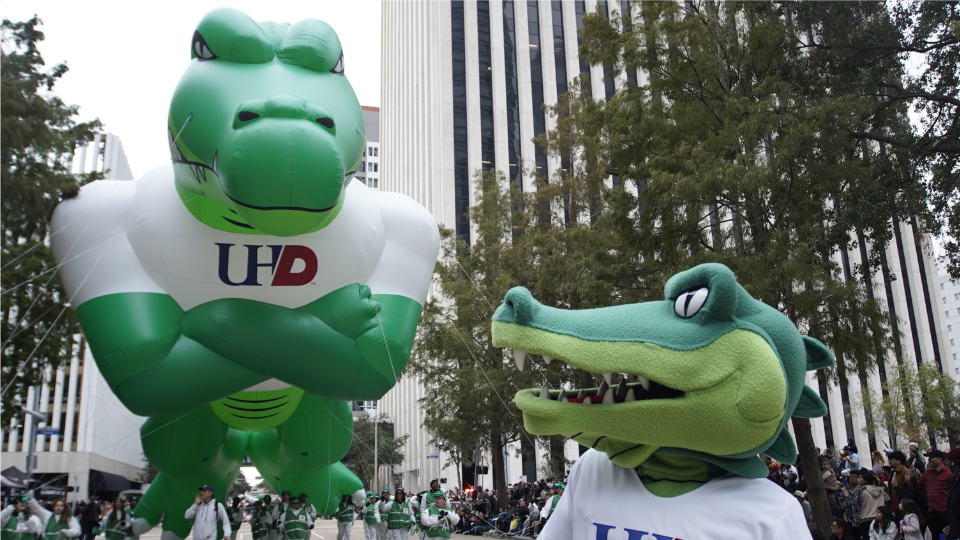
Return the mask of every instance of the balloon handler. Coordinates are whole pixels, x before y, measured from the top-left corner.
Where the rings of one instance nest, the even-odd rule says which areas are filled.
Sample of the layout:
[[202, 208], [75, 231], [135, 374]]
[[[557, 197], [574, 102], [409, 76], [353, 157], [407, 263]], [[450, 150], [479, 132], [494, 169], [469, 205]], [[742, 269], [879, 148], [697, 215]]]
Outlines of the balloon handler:
[[562, 434], [590, 448], [573, 466], [564, 492], [539, 538], [543, 540], [589, 540], [655, 538], [719, 538], [794, 540], [811, 538], [802, 509], [791, 494], [766, 479], [767, 469], [757, 455], [761, 452], [780, 462], [794, 463], [798, 450], [786, 426], [790, 417], [821, 417], [827, 409], [816, 392], [805, 384], [806, 372], [833, 365], [833, 355], [817, 340], [801, 335], [787, 316], [749, 296], [726, 266], [704, 264], [674, 276], [665, 284], [665, 300], [578, 311], [556, 309], [539, 304], [525, 288], [512, 288], [493, 317], [493, 345], [513, 348], [520, 368], [527, 352], [542, 355], [547, 363], [555, 359], [598, 376], [599, 388], [576, 390], [542, 388], [519, 391], [515, 398], [529, 432], [540, 436]]
[[335, 30], [319, 20], [307, 19], [292, 25], [254, 21], [238, 10], [223, 8], [207, 13], [183, 48], [192, 58], [171, 99], [167, 127], [172, 161], [133, 181], [95, 181], [57, 207], [52, 219], [52, 248], [67, 292], [100, 371], [118, 398], [135, 414], [150, 417], [140, 429], [144, 453], [159, 474], [136, 509], [133, 533], [139, 535], [163, 520], [163, 540], [185, 539], [192, 523], [182, 515], [199, 485], [209, 484], [226, 494], [247, 454], [273, 490], [309, 493], [320, 514], [332, 515], [345, 494], [364, 500], [360, 481], [340, 463], [353, 437], [349, 400], [378, 400], [395, 384], [407, 361], [440, 246], [436, 222], [425, 209], [406, 196], [371, 190], [353, 178], [366, 148], [361, 108], [344, 71], [344, 54]]

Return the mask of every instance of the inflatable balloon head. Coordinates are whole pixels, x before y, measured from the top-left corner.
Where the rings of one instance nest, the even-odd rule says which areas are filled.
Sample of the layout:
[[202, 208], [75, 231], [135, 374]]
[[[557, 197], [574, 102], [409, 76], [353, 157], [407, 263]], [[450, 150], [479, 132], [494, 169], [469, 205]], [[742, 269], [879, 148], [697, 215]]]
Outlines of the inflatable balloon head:
[[320, 229], [338, 214], [346, 185], [358, 167], [366, 144], [360, 105], [344, 71], [344, 55], [337, 33], [325, 22], [310, 18], [292, 25], [269, 22], [256, 22], [238, 10], [222, 7], [207, 14], [198, 25], [191, 41], [191, 61], [177, 87], [169, 109], [168, 125], [178, 193], [195, 217], [222, 230], [224, 221], [236, 228], [235, 232], [262, 233], [290, 237]]

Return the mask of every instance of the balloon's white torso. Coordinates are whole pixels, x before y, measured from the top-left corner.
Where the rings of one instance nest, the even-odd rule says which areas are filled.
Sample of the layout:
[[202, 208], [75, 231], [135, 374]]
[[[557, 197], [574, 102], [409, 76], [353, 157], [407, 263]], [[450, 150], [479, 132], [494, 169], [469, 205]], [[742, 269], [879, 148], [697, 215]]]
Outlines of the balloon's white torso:
[[368, 284], [374, 294], [399, 294], [423, 303], [426, 297], [439, 242], [435, 220], [421, 205], [403, 195], [373, 191], [353, 180], [345, 191], [345, 202], [338, 216], [322, 230], [289, 238], [226, 232], [206, 226], [189, 212], [175, 190], [172, 166], [161, 166], [136, 181], [98, 181], [84, 187], [75, 199], [62, 202], [52, 220], [52, 246], [68, 293], [74, 306], [101, 295], [128, 292], [151, 292], [168, 294], [185, 310], [219, 298], [244, 298], [292, 308], [302, 306], [350, 283]]

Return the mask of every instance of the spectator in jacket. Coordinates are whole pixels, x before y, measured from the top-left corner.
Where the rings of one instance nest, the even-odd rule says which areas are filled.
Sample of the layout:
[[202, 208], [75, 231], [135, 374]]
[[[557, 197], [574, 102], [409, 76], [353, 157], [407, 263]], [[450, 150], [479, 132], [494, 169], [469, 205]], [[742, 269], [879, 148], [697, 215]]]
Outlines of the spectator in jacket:
[[868, 538], [870, 534], [870, 529], [878, 508], [889, 504], [889, 496], [880, 486], [879, 479], [874, 475], [872, 471], [861, 469], [861, 483], [864, 489], [861, 495], [861, 507], [859, 529], [861, 538]]
[[922, 513], [915, 502], [911, 498], [902, 498], [900, 508], [904, 515], [903, 519], [900, 522], [900, 527], [904, 540], [924, 540], [923, 530], [925, 525]]
[[921, 472], [923, 472], [926, 468], [925, 460], [920, 456], [917, 444], [918, 443], [910, 442], [908, 449], [908, 458], [906, 464], [907, 468], [914, 468]]
[[876, 509], [874, 520], [869, 529], [869, 540], [894, 540], [898, 532], [898, 525], [895, 518], [887, 506], [881, 506]]
[[960, 540], [960, 447], [950, 450], [946, 455], [946, 461], [950, 470], [954, 475], [954, 479], [950, 486], [948, 491], [946, 513], [947, 511], [947, 527], [945, 536], [946, 540]]
[[927, 502], [927, 526], [932, 538], [936, 539], [947, 525], [947, 498], [949, 489], [955, 477], [945, 465], [946, 454], [939, 450], [933, 450], [923, 455], [928, 458], [930, 467], [924, 471], [920, 479], [917, 483], [918, 488], [925, 491]]
[[217, 521], [222, 522], [223, 534], [222, 540], [230, 540], [231, 529], [229, 518], [223, 505], [214, 499], [214, 486], [206, 485], [200, 488], [200, 493], [195, 498], [195, 502], [185, 512], [185, 519], [195, 519], [193, 526], [193, 536], [195, 540], [217, 540]]

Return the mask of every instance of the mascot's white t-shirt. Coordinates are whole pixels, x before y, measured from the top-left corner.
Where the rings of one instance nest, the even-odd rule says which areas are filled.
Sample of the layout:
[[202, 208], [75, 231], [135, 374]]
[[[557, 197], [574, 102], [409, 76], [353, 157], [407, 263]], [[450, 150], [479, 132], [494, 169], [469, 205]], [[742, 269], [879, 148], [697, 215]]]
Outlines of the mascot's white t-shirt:
[[767, 479], [751, 479], [730, 475], [712, 480], [692, 492], [672, 498], [661, 498], [652, 494], [644, 487], [635, 471], [617, 466], [603, 452], [588, 450], [572, 468], [565, 492], [538, 540], [713, 540], [720, 539], [743, 540], [809, 540], [810, 536], [801, 505], [793, 496]]

